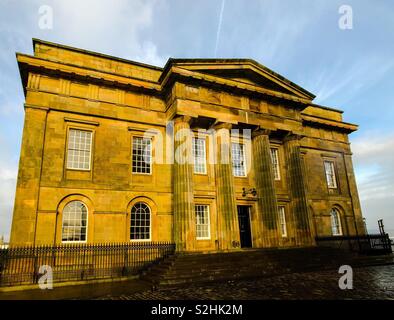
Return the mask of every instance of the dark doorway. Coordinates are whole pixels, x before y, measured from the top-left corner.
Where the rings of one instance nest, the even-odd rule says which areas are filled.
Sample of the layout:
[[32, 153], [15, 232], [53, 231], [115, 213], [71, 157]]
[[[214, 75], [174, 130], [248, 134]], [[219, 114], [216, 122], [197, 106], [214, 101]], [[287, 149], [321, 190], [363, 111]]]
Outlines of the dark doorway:
[[252, 247], [251, 231], [250, 224], [249, 210], [249, 206], [243, 206], [239, 205], [241, 206], [237, 206], [238, 212], [238, 216], [240, 235], [241, 248], [248, 248]]

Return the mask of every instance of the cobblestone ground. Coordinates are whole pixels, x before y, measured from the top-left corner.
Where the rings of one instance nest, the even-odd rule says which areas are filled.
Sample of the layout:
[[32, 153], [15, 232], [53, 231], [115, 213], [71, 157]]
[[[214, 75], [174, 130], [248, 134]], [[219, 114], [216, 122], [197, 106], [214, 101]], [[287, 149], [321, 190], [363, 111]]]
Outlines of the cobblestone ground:
[[360, 268], [353, 269], [354, 278], [352, 290], [340, 290], [338, 284], [338, 280], [343, 275], [338, 273], [338, 270], [303, 273], [297, 273], [279, 276], [267, 279], [244, 280], [200, 285], [196, 284], [185, 287], [168, 288], [131, 294], [125, 294], [118, 296], [108, 296], [102, 297], [99, 299], [133, 300], [217, 300], [221, 299], [226, 300], [249, 300], [272, 299], [387, 299], [394, 300], [394, 265], [381, 266]]

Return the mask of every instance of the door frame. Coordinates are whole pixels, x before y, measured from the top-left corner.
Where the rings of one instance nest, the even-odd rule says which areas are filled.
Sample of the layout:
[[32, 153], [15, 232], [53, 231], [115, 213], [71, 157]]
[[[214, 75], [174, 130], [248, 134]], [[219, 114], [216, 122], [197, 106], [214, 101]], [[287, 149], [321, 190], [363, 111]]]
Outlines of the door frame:
[[240, 248], [243, 249], [252, 248], [254, 247], [253, 238], [252, 226], [251, 211], [252, 211], [251, 209], [253, 206], [253, 204], [247, 203], [237, 203], [237, 214], [238, 226], [239, 224], [239, 216], [238, 207], [246, 207], [248, 213], [249, 225], [250, 240], [251, 246], [249, 247], [244, 247], [242, 248], [241, 240], [241, 236], [240, 232], [241, 232], [239, 229], [240, 243]]

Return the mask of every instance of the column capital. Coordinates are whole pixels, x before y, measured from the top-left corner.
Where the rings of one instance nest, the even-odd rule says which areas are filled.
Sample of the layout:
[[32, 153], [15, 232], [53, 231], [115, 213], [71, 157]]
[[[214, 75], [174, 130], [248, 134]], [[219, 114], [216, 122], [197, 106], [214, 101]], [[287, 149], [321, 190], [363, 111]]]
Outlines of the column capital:
[[304, 137], [306, 136], [301, 134], [290, 132], [288, 132], [283, 139], [283, 142], [298, 141], [299, 141]]
[[216, 121], [218, 122], [215, 122], [212, 126], [213, 129], [215, 130], [224, 129], [231, 130], [233, 126], [233, 124], [232, 123], [224, 122]]
[[269, 135], [272, 131], [272, 130], [261, 128], [259, 128], [252, 131], [252, 138], [254, 138], [258, 136], [265, 135], [265, 136], [269, 136]]
[[192, 120], [192, 117], [187, 115], [176, 115], [173, 120], [175, 124], [178, 123], [187, 123], [189, 126]]

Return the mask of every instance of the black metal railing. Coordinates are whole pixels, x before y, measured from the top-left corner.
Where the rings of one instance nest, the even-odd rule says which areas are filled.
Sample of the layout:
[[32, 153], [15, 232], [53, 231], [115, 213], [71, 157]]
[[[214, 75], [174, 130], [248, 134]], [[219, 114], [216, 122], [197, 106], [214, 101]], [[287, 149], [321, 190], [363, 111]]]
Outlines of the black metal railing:
[[95, 279], [124, 277], [140, 274], [143, 270], [167, 257], [175, 252], [175, 245], [167, 242], [140, 242], [134, 243], [94, 244], [71, 244], [16, 247], [11, 247], [7, 249], [0, 249], [0, 286], [7, 286], [38, 283], [44, 269], [52, 272], [53, 282], [76, 281]]
[[316, 241], [317, 245], [321, 246], [325, 246], [334, 247], [340, 249], [345, 249], [351, 251], [358, 252], [362, 254], [389, 254], [393, 252], [392, 249], [391, 241], [388, 234], [367, 234], [369, 235], [349, 236], [338, 236], [316, 237]]

